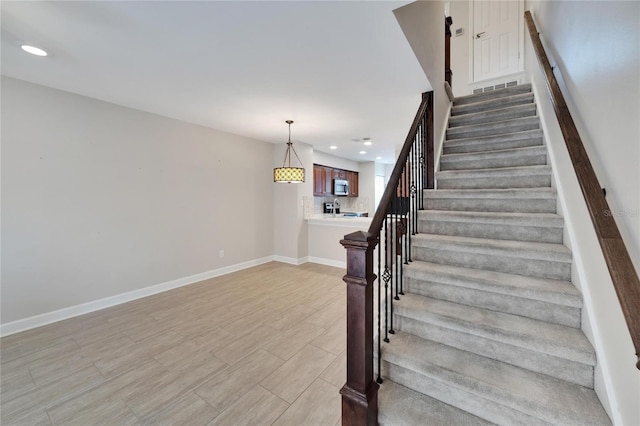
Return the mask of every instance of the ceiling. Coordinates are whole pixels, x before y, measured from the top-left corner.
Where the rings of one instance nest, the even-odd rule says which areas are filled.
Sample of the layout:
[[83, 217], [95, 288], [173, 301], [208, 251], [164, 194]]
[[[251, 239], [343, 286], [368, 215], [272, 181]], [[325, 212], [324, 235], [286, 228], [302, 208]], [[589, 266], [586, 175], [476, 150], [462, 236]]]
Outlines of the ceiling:
[[[431, 88], [393, 14], [393, 10], [408, 3], [404, 1], [129, 1], [115, 2], [71, 1], [3, 1], [1, 5], [2, 21], [1, 70], [4, 75], [161, 115], [273, 143], [285, 142], [289, 133], [284, 120], [292, 119], [292, 141], [313, 145], [314, 149], [357, 161], [374, 161], [378, 155], [387, 163], [395, 161], [395, 147], [403, 142], [419, 103], [421, 93]], [[26, 43], [41, 47], [50, 54], [46, 57], [36, 57], [21, 51], [20, 46]], [[367, 148], [362, 145], [362, 138], [371, 138], [373, 144]]]

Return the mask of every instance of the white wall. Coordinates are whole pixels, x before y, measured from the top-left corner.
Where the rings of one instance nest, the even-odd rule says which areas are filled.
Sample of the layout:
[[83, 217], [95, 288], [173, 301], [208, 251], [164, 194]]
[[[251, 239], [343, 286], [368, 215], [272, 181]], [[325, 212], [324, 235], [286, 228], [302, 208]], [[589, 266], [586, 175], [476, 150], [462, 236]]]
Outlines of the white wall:
[[[639, 151], [640, 132], [638, 127], [640, 76], [638, 25], [640, 21], [640, 4], [636, 2], [543, 2], [528, 2], [548, 54], [557, 59], [560, 70], [555, 73], [600, 181], [607, 189], [607, 198], [633, 259], [638, 267], [639, 219], [640, 156]], [[601, 251], [547, 93], [545, 84], [527, 33], [525, 49], [526, 74], [533, 86], [554, 170], [554, 176], [566, 225], [565, 243], [572, 249], [574, 260], [572, 280], [584, 295], [583, 330], [596, 349], [598, 361], [595, 374], [595, 390], [615, 424], [633, 425], [640, 424], [640, 375], [635, 367], [634, 349]]]
[[309, 239], [309, 261], [313, 262], [342, 268], [346, 268], [346, 250], [340, 243], [344, 236], [357, 231], [367, 231], [370, 225], [371, 218], [351, 218], [332, 221], [327, 221], [326, 219], [314, 220], [310, 220], [308, 225]]
[[[2, 283], [1, 320], [2, 324], [245, 262], [273, 255], [274, 240], [271, 228], [274, 210], [272, 172], [273, 145], [10, 78], [2, 77]], [[219, 250], [225, 250], [225, 258], [219, 258]]]
[[394, 14], [425, 73], [428, 87], [424, 91], [434, 90], [434, 151], [436, 160], [438, 160], [444, 138], [450, 107], [450, 102], [444, 88], [444, 42], [445, 38], [444, 11], [444, 2], [437, 0], [431, 1], [417, 1], [394, 10]]
[[555, 58], [560, 71], [556, 73], [562, 89], [601, 185], [607, 189], [607, 199], [636, 266], [640, 270], [640, 44], [640, 3], [623, 1], [593, 1], [587, 2], [559, 1], [549, 2], [541, 1], [528, 4], [533, 13], [547, 50]]
[[359, 172], [360, 170], [359, 163], [354, 161], [338, 157], [319, 151], [313, 150], [313, 163], [330, 167], [346, 170]]
[[[450, 15], [453, 21], [451, 28], [452, 33], [450, 47], [451, 51], [450, 62], [452, 73], [452, 88], [455, 96], [464, 96], [472, 93], [470, 73], [470, 48], [473, 36], [473, 29], [469, 21], [470, 13], [470, 0], [454, 0], [450, 2]], [[459, 28], [463, 28], [463, 35], [459, 36], [455, 36], [455, 30]]]
[[[281, 183], [273, 184], [273, 222], [274, 253], [277, 260], [293, 264], [298, 264], [306, 262], [308, 254], [308, 234], [307, 225], [304, 220], [303, 197], [311, 197], [313, 193], [313, 150], [311, 146], [303, 143], [294, 143], [294, 147], [305, 169], [305, 182], [298, 184]], [[273, 167], [281, 167], [286, 147], [286, 143], [275, 145], [273, 156]], [[265, 222], [264, 232], [268, 232], [269, 222]]]
[[363, 162], [359, 163], [360, 171], [358, 177], [358, 198], [365, 197], [368, 199], [368, 206], [367, 211], [371, 217], [375, 212], [375, 186], [376, 164], [375, 162]]

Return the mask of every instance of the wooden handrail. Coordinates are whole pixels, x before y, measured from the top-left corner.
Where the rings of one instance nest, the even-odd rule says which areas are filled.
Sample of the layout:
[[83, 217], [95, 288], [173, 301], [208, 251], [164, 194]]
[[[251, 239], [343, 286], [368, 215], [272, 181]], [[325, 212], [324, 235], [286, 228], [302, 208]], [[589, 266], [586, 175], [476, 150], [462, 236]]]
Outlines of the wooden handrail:
[[[380, 240], [382, 226], [388, 218], [390, 209], [393, 205], [393, 198], [398, 199], [398, 188], [409, 160], [409, 155], [413, 152], [413, 171], [418, 175], [412, 183], [415, 197], [422, 197], [422, 189], [433, 188], [434, 183], [433, 156], [433, 92], [423, 93], [422, 100], [370, 226], [367, 232], [360, 231], [346, 235], [340, 242], [346, 249], [347, 267], [343, 279], [347, 285], [347, 381], [340, 391], [342, 398], [342, 426], [377, 425], [378, 408], [377, 395], [379, 384], [374, 378], [373, 352], [374, 322], [373, 284], [377, 277], [374, 273], [374, 251]], [[393, 243], [391, 251], [395, 257], [401, 250]], [[406, 184], [404, 180], [400, 197], [406, 197]], [[408, 234], [406, 228], [403, 234], [399, 226], [394, 235]], [[378, 298], [380, 303], [380, 286], [378, 286]], [[380, 351], [380, 339], [378, 339], [378, 351]], [[380, 322], [378, 322], [378, 331], [380, 334]], [[404, 223], [401, 218], [397, 223]]]
[[[427, 110], [431, 103], [433, 92], [425, 92], [422, 96], [422, 100], [404, 143], [403, 147], [400, 153], [373, 219], [367, 233], [377, 236], [380, 231], [384, 219], [401, 178], [403, 166], [406, 162], [419, 126], [421, 122], [427, 114]], [[426, 182], [428, 188], [433, 188], [432, 173], [431, 175], [427, 169], [426, 174], [427, 177]], [[429, 151], [428, 145], [425, 150], [429, 159], [433, 156]], [[432, 141], [427, 140], [425, 144], [430, 145], [432, 150]]]
[[571, 115], [559, 85], [540, 39], [537, 29], [530, 12], [526, 10], [525, 18], [536, 55], [543, 72], [554, 109], [575, 171], [593, 223], [618, 298], [634, 345], [637, 358], [636, 367], [640, 370], [640, 281], [629, 254], [610, 209]]

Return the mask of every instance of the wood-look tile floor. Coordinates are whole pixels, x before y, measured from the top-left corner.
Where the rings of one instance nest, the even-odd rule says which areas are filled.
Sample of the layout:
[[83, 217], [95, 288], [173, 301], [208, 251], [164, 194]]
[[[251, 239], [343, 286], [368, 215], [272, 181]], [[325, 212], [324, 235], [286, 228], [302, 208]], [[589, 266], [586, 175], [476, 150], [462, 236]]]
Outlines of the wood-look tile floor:
[[346, 320], [344, 270], [315, 264], [296, 266], [273, 262], [0, 339], [1, 425], [146, 425], [163, 424], [186, 425], [340, 425], [341, 402], [339, 391], [346, 379]]

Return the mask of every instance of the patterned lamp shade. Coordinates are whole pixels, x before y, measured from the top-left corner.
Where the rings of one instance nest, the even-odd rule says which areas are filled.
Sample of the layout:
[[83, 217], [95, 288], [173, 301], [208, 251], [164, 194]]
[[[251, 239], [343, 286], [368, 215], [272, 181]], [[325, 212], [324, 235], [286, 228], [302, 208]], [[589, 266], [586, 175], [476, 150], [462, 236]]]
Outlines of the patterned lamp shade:
[[274, 182], [283, 183], [301, 183], [305, 182], [305, 172], [304, 168], [294, 167], [280, 167], [278, 168], [274, 168]]
[[300, 165], [302, 166], [302, 163], [295, 150], [292, 145], [291, 138], [291, 128], [292, 120], [287, 120], [286, 122], [289, 126], [289, 137], [285, 154], [284, 162], [282, 167], [274, 168], [274, 182], [281, 183], [303, 183], [305, 180], [305, 172], [304, 167], [291, 167], [291, 152], [292, 150]]

